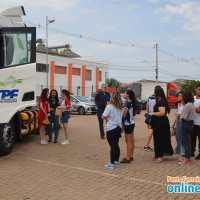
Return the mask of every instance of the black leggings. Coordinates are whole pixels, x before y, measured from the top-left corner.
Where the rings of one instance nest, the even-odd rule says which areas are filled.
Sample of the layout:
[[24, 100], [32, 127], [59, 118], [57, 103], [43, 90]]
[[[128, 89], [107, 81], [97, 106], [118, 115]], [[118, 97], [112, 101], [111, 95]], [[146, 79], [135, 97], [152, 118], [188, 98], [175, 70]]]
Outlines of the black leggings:
[[119, 139], [121, 135], [121, 129], [122, 128], [118, 127], [112, 130], [108, 131], [107, 132], [107, 139], [109, 144], [111, 148], [110, 153], [110, 159], [111, 159], [110, 163], [113, 164], [114, 164], [114, 161], [119, 162], [120, 152], [119, 144], [117, 143], [119, 143]]

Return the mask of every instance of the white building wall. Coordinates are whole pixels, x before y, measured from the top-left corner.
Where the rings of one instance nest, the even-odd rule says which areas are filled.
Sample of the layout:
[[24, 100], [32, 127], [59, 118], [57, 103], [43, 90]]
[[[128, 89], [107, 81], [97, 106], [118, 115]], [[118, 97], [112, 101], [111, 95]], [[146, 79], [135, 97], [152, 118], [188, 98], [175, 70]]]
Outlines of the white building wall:
[[[92, 70], [92, 80], [90, 81], [85, 80], [85, 96], [88, 97], [92, 94], [91, 93], [93, 88], [93, 92], [96, 92], [96, 68], [97, 66], [102, 73], [102, 81], [99, 81], [99, 87], [100, 89], [102, 83], [105, 83], [105, 73], [108, 72], [108, 64], [105, 62], [96, 62], [91, 60], [93, 59], [71, 59], [63, 56], [57, 55], [48, 55], [49, 66], [51, 61], [55, 61], [55, 65], [66, 67], [67, 67], [67, 74], [55, 74], [54, 83], [55, 89], [57, 89], [59, 94], [61, 89], [68, 89], [68, 64], [72, 63], [72, 67], [75, 68], [80, 68], [80, 76], [74, 75], [72, 75], [72, 92], [77, 95], [77, 87], [80, 86], [80, 88], [78, 92], [78, 94], [82, 95], [82, 66], [84, 65], [86, 66], [86, 70]], [[47, 78], [47, 74], [44, 72], [37, 72], [37, 90], [38, 88], [37, 94], [40, 94], [42, 86], [43, 84], [43, 88], [46, 87]], [[40, 63], [45, 64], [46, 62], [46, 54], [37, 52], [36, 59], [37, 57], [37, 63]], [[50, 86], [50, 72], [48, 75], [48, 86]]]

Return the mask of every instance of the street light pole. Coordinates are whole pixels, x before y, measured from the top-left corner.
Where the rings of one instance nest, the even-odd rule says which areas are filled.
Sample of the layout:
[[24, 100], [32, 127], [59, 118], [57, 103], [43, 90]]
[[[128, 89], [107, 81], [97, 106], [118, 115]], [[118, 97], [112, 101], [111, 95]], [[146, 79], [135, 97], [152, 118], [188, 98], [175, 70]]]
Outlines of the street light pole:
[[48, 79], [49, 74], [48, 61], [48, 26], [49, 24], [54, 22], [56, 20], [48, 20], [48, 16], [46, 16], [46, 74], [47, 74], [46, 78], [47, 82], [46, 81], [47, 87], [48, 89], [48, 81], [49, 77]]
[[46, 72], [47, 76], [46, 74], [46, 80], [47, 82], [46, 83], [48, 89], [48, 70], [49, 72], [48, 65], [48, 24], [49, 24], [48, 20], [48, 16], [46, 16]]

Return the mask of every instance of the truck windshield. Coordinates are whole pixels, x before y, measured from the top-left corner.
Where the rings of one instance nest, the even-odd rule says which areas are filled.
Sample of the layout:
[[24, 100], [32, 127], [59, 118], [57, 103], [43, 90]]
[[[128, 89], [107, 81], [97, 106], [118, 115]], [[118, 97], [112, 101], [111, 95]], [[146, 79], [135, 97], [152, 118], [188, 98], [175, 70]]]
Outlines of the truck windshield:
[[33, 39], [31, 31], [30, 33], [29, 33], [21, 31], [22, 32], [18, 31], [17, 32], [13, 31], [6, 31], [0, 30], [0, 69], [25, 64], [35, 62], [35, 59], [32, 59], [33, 51], [36, 48], [32, 48], [33, 44], [32, 37]]

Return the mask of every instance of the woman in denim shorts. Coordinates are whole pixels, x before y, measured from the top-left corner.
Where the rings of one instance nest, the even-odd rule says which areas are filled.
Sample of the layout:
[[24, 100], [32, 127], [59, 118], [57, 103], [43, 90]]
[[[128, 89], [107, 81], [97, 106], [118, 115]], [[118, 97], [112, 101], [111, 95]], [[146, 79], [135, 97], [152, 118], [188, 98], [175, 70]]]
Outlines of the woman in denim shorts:
[[63, 124], [65, 132], [65, 138], [61, 143], [62, 145], [66, 145], [69, 144], [69, 134], [68, 123], [70, 116], [69, 112], [70, 108], [70, 95], [69, 91], [64, 89], [63, 91], [62, 89], [61, 95], [64, 99], [60, 106], [58, 108], [62, 109], [62, 115], [61, 120]]

